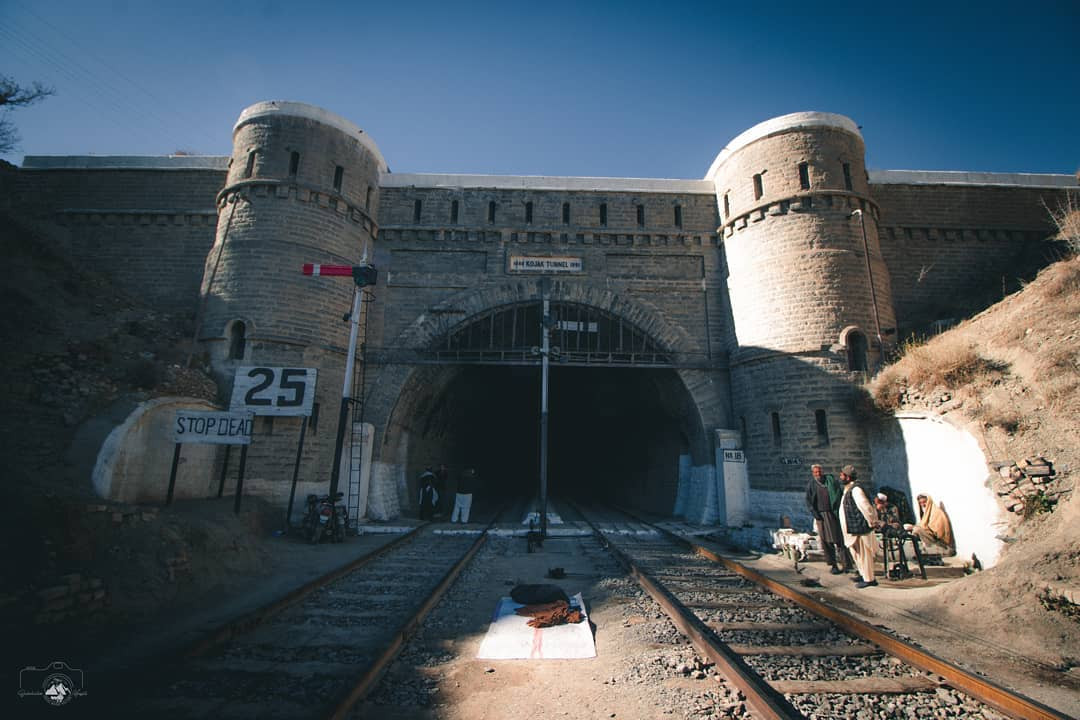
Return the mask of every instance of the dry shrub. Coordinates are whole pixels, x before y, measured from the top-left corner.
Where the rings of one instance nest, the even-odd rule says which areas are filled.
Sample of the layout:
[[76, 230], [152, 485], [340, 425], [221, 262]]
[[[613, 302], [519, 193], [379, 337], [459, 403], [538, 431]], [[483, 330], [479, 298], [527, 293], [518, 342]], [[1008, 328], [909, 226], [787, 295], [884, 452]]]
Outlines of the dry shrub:
[[1072, 250], [1078, 254], [1071, 259], [1054, 264], [1044, 271], [1040, 287], [1042, 295], [1047, 298], [1064, 297], [1080, 297], [1080, 245]]
[[973, 415], [987, 427], [999, 427], [1007, 433], [1013, 434], [1026, 428], [1023, 417], [1015, 407], [1010, 405], [1002, 406], [996, 404], [984, 403], [979, 405]]
[[897, 364], [892, 364], [880, 371], [869, 386], [869, 392], [877, 408], [884, 411], [894, 411], [900, 407], [903, 394], [907, 387], [907, 377], [903, 369]]
[[1008, 366], [981, 356], [971, 344], [944, 334], [925, 344], [907, 342], [900, 360], [882, 370], [871, 384], [870, 390], [878, 407], [883, 410], [895, 410], [901, 403], [904, 392], [909, 388], [917, 388], [925, 392], [941, 387], [954, 392], [965, 386], [975, 384], [988, 384], [998, 381]]
[[964, 385], [992, 376], [1001, 376], [1001, 365], [981, 356], [972, 345], [952, 337], [942, 336], [933, 342], [915, 348], [902, 360], [907, 367], [908, 385], [930, 389], [939, 386], [954, 390]]
[[1058, 231], [1056, 239], [1064, 244], [1073, 255], [1080, 255], [1080, 197], [1075, 193], [1068, 193], [1064, 201], [1055, 209], [1047, 208]]

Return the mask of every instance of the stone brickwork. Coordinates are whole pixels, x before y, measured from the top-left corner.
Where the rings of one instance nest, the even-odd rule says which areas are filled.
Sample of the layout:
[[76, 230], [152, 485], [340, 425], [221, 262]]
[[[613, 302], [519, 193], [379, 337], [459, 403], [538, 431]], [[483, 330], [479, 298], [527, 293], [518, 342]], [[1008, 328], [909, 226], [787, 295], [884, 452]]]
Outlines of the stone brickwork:
[[821, 113], [802, 113], [773, 120], [734, 139], [709, 170], [716, 184], [718, 205], [724, 215], [723, 234], [733, 321], [731, 375], [737, 424], [744, 430], [751, 489], [798, 490], [805, 486], [809, 465], [818, 462], [834, 470], [851, 461], [869, 475], [869, 450], [854, 415], [853, 388], [856, 379], [849, 369], [846, 346], [856, 332], [866, 339], [864, 369], [883, 355], [877, 337], [893, 339], [895, 326], [889, 278], [878, 243], [877, 208], [869, 198], [862, 139], [849, 119]]
[[[219, 213], [216, 241], [205, 259], [202, 288], [206, 300], [201, 313], [199, 338], [210, 351], [212, 364], [223, 386], [230, 387], [236, 367], [249, 364], [319, 368], [316, 395], [321, 426], [307, 438], [303, 463], [306, 480], [325, 481], [330, 474], [350, 327], [341, 318], [352, 304], [354, 286], [349, 278], [307, 277], [300, 273], [304, 263], [357, 265], [372, 247], [377, 230], [378, 177], [386, 166], [376, 146], [358, 128], [330, 113], [296, 103], [260, 103], [244, 111], [234, 128], [234, 151], [224, 189], [216, 196]], [[251, 474], [290, 479], [299, 435], [300, 419], [280, 417], [257, 420], [248, 459]], [[233, 337], [243, 332], [244, 351], [237, 352]]]
[[117, 158], [80, 159], [29, 159], [23, 170], [5, 179], [12, 189], [4, 193], [18, 218], [57, 242], [80, 265], [116, 278], [122, 286], [144, 298], [151, 306], [168, 311], [193, 311], [206, 254], [213, 242], [218, 217], [212, 201], [224, 181], [224, 158]]
[[[796, 113], [760, 123], [728, 143], [702, 180], [390, 174], [373, 140], [350, 122], [307, 104], [270, 102], [255, 105], [240, 114], [231, 158], [28, 158], [22, 169], [0, 168], [0, 207], [158, 307], [198, 312], [201, 339], [226, 385], [240, 364], [318, 367], [317, 419], [307, 438], [300, 479], [324, 484], [330, 472], [348, 333], [343, 317], [353, 297], [349, 279], [302, 277], [303, 262], [356, 265], [366, 257], [380, 272], [363, 320], [368, 362], [363, 374], [363, 419], [376, 428], [368, 516], [387, 520], [413, 508], [415, 477], [431, 457], [444, 457], [466, 430], [446, 424], [440, 403], [460, 379], [460, 368], [416, 361], [449, 334], [500, 308], [540, 302], [542, 278], [549, 277], [548, 298], [615, 317], [665, 354], [671, 364], [634, 389], [650, 396], [659, 427], [649, 441], [660, 455], [640, 460], [642, 475], [627, 478], [628, 503], [705, 522], [724, 522], [713, 437], [714, 428], [740, 429], [749, 471], [751, 522], [775, 526], [781, 514], [801, 523], [802, 492], [813, 461], [833, 472], [850, 461], [871, 482], [869, 443], [855, 410], [854, 389], [908, 325], [963, 310], [970, 296], [1038, 253], [1051, 230], [1045, 210], [1076, 189], [1076, 178], [866, 170], [863, 139], [851, 119], [825, 113]], [[255, 488], [290, 480], [300, 420], [257, 421], [247, 472]], [[581, 270], [550, 275], [512, 270], [512, 258], [568, 258]]]
[[960, 185], [959, 173], [883, 172], [875, 173], [871, 194], [882, 210], [881, 227], [883, 256], [890, 274], [897, 314], [904, 328], [934, 320], [959, 316], [972, 307], [957, 307], [958, 300], [969, 299], [982, 305], [1001, 298], [1003, 284], [1006, 293], [1018, 289], [1018, 277], [1043, 264], [1052, 253], [1043, 240], [1054, 231], [1046, 208], [1056, 209], [1066, 199], [1066, 189], [1048, 184], [1044, 176], [1020, 176], [1014, 180], [1028, 185]]

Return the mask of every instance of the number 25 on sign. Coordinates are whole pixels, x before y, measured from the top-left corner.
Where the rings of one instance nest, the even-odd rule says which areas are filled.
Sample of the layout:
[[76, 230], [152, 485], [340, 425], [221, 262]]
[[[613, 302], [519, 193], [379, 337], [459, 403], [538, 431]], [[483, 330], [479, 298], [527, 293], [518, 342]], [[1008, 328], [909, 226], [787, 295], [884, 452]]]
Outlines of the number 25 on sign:
[[301, 368], [245, 366], [237, 368], [230, 405], [231, 412], [244, 411], [259, 415], [296, 416], [310, 416], [314, 399], [317, 370], [313, 368]]

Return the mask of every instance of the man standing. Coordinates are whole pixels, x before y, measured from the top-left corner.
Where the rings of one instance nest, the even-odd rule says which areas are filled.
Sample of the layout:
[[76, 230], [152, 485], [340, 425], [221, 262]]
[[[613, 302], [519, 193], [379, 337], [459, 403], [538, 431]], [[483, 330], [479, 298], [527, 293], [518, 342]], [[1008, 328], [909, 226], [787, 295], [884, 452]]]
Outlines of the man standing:
[[468, 523], [472, 500], [477, 480], [476, 475], [476, 470], [473, 468], [467, 468], [463, 472], [458, 481], [458, 486], [455, 498], [455, 503], [451, 517], [451, 522], [457, 522]]
[[[811, 465], [812, 478], [807, 485], [805, 497], [807, 505], [814, 518], [816, 532], [818, 532], [826, 559], [831, 567], [831, 574], [840, 574], [851, 569], [837, 513], [844, 490], [833, 476], [824, 474], [822, 466], [818, 464]], [[837, 564], [838, 554], [844, 567], [840, 569]]]
[[[447, 497], [446, 492], [448, 486], [449, 474], [447, 467], [445, 463], [441, 463], [435, 473], [436, 478], [435, 483], [435, 488], [441, 497]], [[440, 505], [436, 506], [436, 515], [441, 516]], [[441, 505], [445, 509], [445, 500]]]
[[856, 485], [857, 474], [853, 465], [847, 465], [841, 470], [840, 481], [845, 485], [841, 503], [840, 522], [845, 545], [850, 548], [861, 578], [855, 586], [860, 589], [877, 585], [874, 575], [874, 561], [876, 545], [873, 529], [878, 519], [876, 512], [863, 490]]
[[433, 519], [434, 511], [438, 501], [439, 494], [435, 487], [436, 476], [429, 465], [419, 478], [419, 519], [429, 521]]

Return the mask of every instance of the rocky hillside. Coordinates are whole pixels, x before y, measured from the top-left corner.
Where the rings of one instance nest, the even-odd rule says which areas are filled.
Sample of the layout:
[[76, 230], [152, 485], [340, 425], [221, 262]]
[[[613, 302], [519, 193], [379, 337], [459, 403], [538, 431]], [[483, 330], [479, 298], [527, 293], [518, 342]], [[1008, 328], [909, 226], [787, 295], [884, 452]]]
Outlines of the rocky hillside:
[[6, 507], [20, 509], [0, 524], [0, 544], [7, 560], [0, 571], [0, 607], [9, 620], [38, 615], [48, 606], [60, 611], [49, 617], [62, 617], [71, 607], [67, 599], [50, 596], [48, 591], [66, 583], [91, 609], [117, 579], [78, 577], [94, 559], [108, 558], [108, 531], [97, 537], [85, 530], [99, 518], [119, 515], [122, 522], [133, 522], [144, 516], [135, 509], [104, 505], [94, 495], [76, 439], [83, 423], [115, 407], [128, 407], [156, 395], [183, 395], [215, 400], [219, 390], [203, 369], [185, 367], [193, 319], [160, 313], [117, 291], [105, 277], [74, 266], [61, 252], [10, 217], [0, 213], [0, 250], [5, 260], [5, 278], [0, 290], [0, 364], [4, 369], [5, 410], [0, 415], [0, 444], [5, 450], [3, 479], [0, 488]]
[[1047, 267], [1027, 287], [942, 334], [924, 342], [908, 343], [900, 359], [880, 372], [868, 388], [878, 411], [915, 410], [935, 412], [975, 435], [997, 474], [993, 487], [1010, 521], [1004, 553], [996, 567], [945, 586], [918, 611], [948, 626], [970, 629], [998, 646], [1007, 647], [1060, 671], [1080, 666], [1080, 505], [1075, 486], [1080, 473], [1080, 254]]

